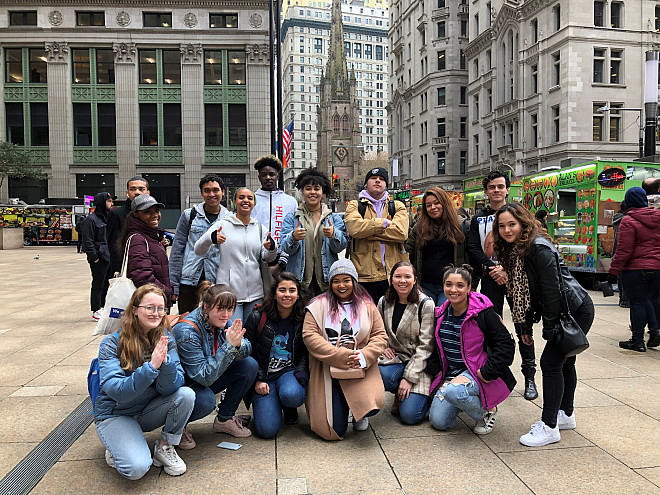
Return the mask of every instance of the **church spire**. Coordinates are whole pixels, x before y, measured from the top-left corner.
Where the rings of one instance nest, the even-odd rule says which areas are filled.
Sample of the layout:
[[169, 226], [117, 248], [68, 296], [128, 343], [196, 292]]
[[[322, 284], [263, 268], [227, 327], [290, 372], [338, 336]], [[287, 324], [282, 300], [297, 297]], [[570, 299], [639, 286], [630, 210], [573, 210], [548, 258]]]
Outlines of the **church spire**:
[[332, 0], [332, 10], [329, 55], [325, 73], [325, 77], [331, 79], [333, 94], [336, 97], [349, 97], [349, 84], [347, 64], [344, 46], [344, 39], [341, 6], [341, 0]]

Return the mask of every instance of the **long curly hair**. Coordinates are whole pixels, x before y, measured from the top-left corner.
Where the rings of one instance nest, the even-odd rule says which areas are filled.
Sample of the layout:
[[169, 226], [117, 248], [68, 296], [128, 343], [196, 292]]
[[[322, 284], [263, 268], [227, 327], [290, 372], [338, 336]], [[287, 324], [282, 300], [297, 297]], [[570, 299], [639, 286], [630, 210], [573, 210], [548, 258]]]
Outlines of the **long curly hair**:
[[[427, 242], [433, 239], [443, 239], [455, 245], [464, 242], [465, 238], [453, 203], [446, 191], [439, 187], [432, 187], [427, 190], [422, 199], [422, 207], [419, 219], [416, 224], [417, 232], [417, 242], [422, 249]], [[428, 213], [426, 206], [426, 200], [429, 196], [433, 196], [440, 202], [443, 211], [440, 218], [436, 220], [431, 218]]]
[[[532, 213], [520, 203], [509, 203], [504, 205], [496, 212], [493, 224], [493, 230], [494, 250], [497, 258], [507, 272], [511, 264], [511, 257], [513, 248], [516, 247], [518, 257], [524, 257], [528, 252], [537, 237], [543, 237], [552, 242], [552, 240]], [[505, 241], [501, 236], [499, 232], [499, 222], [500, 216], [504, 213], [510, 213], [521, 225], [522, 229], [518, 238], [512, 243]]]
[[298, 298], [294, 305], [291, 313], [294, 321], [299, 322], [304, 320], [305, 310], [307, 303], [306, 299], [302, 291], [300, 282], [294, 274], [290, 272], [281, 272], [275, 279], [269, 291], [266, 295], [263, 302], [258, 308], [259, 313], [265, 312], [269, 321], [278, 321], [281, 319], [277, 305], [276, 294], [279, 284], [284, 281], [294, 282], [296, 286], [298, 294]]
[[156, 284], [146, 284], [136, 289], [126, 309], [121, 316], [122, 328], [120, 333], [117, 352], [121, 368], [126, 371], [133, 371], [143, 364], [145, 358], [151, 355], [161, 336], [165, 335], [165, 330], [170, 330], [169, 318], [164, 314], [159, 325], [145, 334], [140, 325], [137, 316], [136, 311], [145, 295], [153, 293], [163, 297], [163, 305], [166, 305], [167, 301], [165, 294]]
[[295, 181], [294, 186], [301, 192], [309, 183], [313, 186], [320, 186], [324, 195], [328, 198], [333, 195], [333, 189], [330, 180], [326, 174], [316, 168], [308, 168], [299, 173]]

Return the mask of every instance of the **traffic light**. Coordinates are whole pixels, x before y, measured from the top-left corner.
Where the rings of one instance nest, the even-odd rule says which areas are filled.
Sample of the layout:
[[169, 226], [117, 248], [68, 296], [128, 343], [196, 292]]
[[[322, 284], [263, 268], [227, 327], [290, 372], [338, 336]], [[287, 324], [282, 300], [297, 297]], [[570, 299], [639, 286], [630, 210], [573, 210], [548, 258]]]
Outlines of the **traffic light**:
[[339, 182], [338, 175], [339, 174], [335, 173], [333, 174], [332, 175], [332, 185], [333, 189], [337, 190], [339, 186]]

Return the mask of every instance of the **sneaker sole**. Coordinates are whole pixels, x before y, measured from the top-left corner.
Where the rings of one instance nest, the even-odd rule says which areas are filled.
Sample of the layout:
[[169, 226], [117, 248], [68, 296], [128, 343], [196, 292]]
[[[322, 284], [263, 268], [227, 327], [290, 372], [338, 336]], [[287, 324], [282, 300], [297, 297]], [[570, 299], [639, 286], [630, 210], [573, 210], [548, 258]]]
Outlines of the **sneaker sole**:
[[520, 443], [525, 446], [532, 447], [541, 447], [549, 445], [555, 443], [560, 442], [561, 438], [554, 439], [543, 443], [533, 444], [523, 442], [522, 438], [521, 437], [520, 442]]
[[239, 434], [239, 433], [213, 429], [214, 433], [218, 433], [225, 434], [232, 436], [236, 438], [245, 438], [249, 437], [253, 434], [252, 433], [249, 429], [246, 434]]
[[164, 471], [169, 475], [174, 476], [179, 476], [185, 473], [187, 469], [185, 466], [182, 468], [176, 469], [169, 466], [165, 466], [162, 462], [158, 461], [155, 459], [153, 459], [153, 465], [156, 467], [163, 467]]
[[194, 443], [184, 443], [186, 444], [178, 443], [180, 444], [176, 446], [177, 449], [186, 450], [191, 450], [195, 448], [196, 446], [196, 442], [192, 442]]
[[561, 430], [574, 430], [576, 427], [576, 425], [573, 425], [568, 424], [564, 425], [558, 425], [560, 431]]

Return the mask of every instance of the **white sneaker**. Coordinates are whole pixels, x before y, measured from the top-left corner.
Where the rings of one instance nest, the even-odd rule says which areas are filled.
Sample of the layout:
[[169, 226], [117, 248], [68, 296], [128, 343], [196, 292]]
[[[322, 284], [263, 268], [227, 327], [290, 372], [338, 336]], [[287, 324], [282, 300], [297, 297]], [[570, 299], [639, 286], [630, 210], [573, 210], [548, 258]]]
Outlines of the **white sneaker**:
[[95, 311], [92, 315], [92, 320], [95, 321], [99, 321], [100, 317], [101, 317], [103, 312], [103, 308], [98, 309], [100, 310]]
[[105, 452], [105, 459], [109, 467], [114, 468], [116, 468], [116, 466], [114, 458], [110, 452], [110, 451], [106, 449]]
[[567, 416], [563, 410], [559, 410], [557, 421], [557, 425], [560, 430], [576, 429], [575, 411], [571, 416]]
[[490, 433], [493, 429], [497, 415], [497, 410], [493, 411], [486, 411], [482, 419], [478, 421], [473, 431], [479, 435], [485, 435]]
[[520, 437], [520, 443], [525, 446], [536, 447], [544, 446], [553, 443], [559, 442], [561, 438], [558, 425], [554, 429], [550, 428], [541, 420], [532, 425], [529, 433]]
[[353, 418], [353, 429], [357, 431], [363, 431], [367, 430], [369, 426], [369, 422], [368, 417], [363, 417], [361, 420], [357, 421]]
[[178, 455], [176, 451], [172, 445], [166, 444], [159, 448], [158, 447], [158, 439], [154, 447], [153, 465], [157, 467], [164, 467], [164, 471], [168, 474], [174, 476], [180, 475], [186, 472], [186, 466], [183, 460]]

